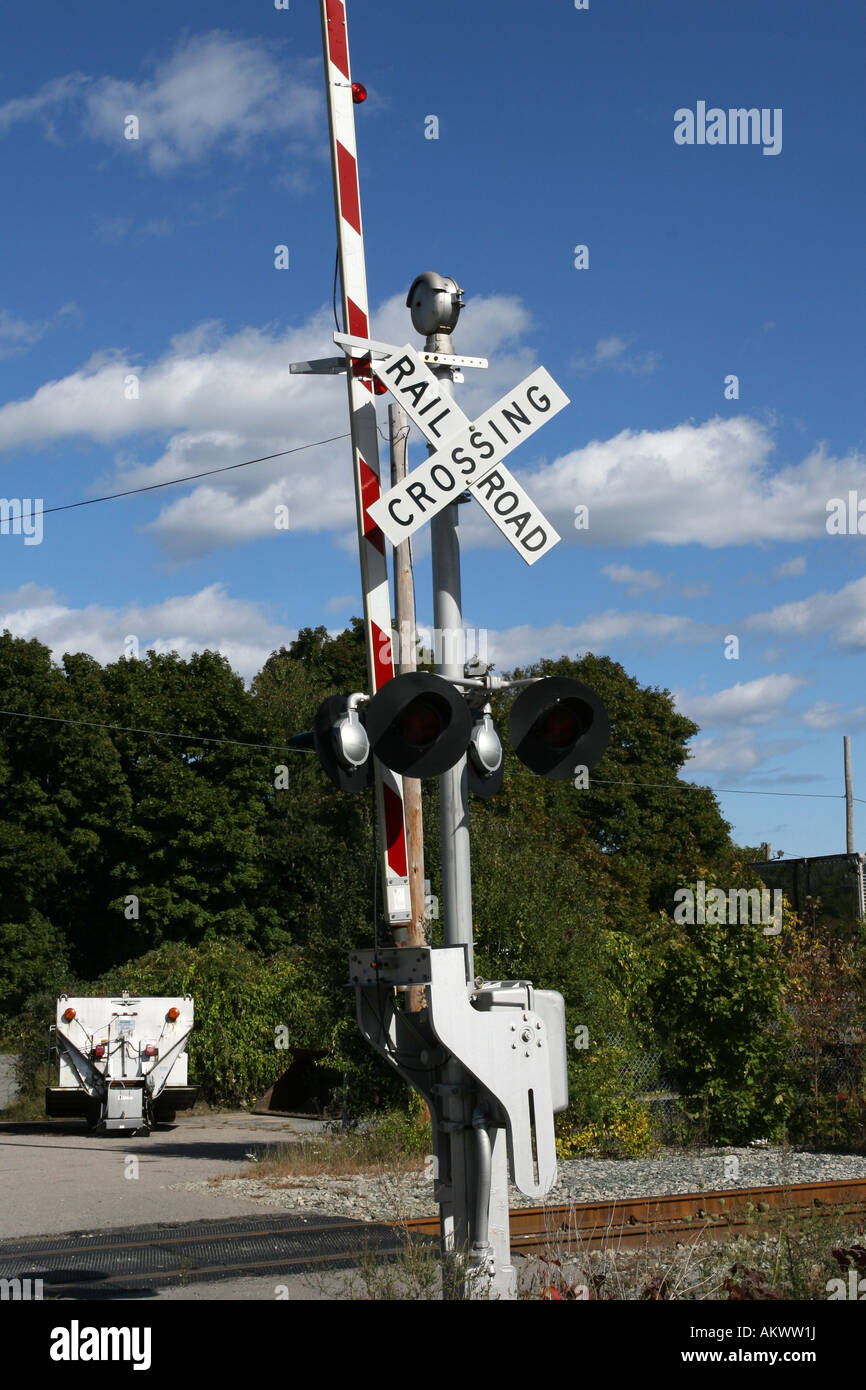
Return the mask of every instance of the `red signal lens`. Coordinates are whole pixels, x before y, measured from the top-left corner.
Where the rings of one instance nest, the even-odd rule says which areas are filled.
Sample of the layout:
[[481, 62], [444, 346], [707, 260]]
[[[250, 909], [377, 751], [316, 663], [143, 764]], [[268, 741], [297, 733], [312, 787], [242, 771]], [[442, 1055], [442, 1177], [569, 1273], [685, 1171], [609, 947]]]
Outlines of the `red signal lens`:
[[559, 711], [555, 709], [546, 714], [539, 722], [539, 734], [549, 745], [555, 748], [564, 748], [570, 745], [578, 735], [579, 729], [578, 722], [572, 713], [565, 711]]
[[366, 100], [367, 96], [367, 91], [364, 85], [358, 82], [351, 83], [352, 98], [354, 103], [359, 104]]
[[96, 1044], [93, 1049], [93, 1056], [97, 1059], [103, 1058], [105, 1054], [105, 1046], [102, 1044]]
[[157, 1056], [158, 1052], [157, 1046], [151, 1042], [145, 1045], [145, 1055], [148, 1057], [153, 1057]]
[[443, 731], [446, 725], [441, 712], [429, 698], [419, 697], [409, 703], [402, 712], [397, 722], [401, 737], [408, 746], [415, 749], [425, 749], [431, 746]]
[[575, 700], [567, 700], [558, 702], [539, 716], [534, 728], [535, 734], [550, 748], [556, 750], [569, 748], [585, 733], [592, 723], [592, 713], [587, 706]]

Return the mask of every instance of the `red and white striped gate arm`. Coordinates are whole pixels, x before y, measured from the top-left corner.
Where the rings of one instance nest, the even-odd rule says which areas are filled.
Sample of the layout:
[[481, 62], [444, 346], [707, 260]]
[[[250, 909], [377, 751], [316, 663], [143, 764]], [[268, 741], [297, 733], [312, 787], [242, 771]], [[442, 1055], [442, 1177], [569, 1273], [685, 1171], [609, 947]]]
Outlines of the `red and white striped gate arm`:
[[[346, 13], [345, 0], [320, 0], [342, 297], [344, 332], [369, 340], [369, 319]], [[366, 379], [347, 371], [367, 655], [371, 696], [395, 675], [391, 644], [391, 611], [384, 535], [366, 511], [381, 496], [377, 427], [371, 375]], [[393, 925], [410, 922], [407, 843], [401, 778], [374, 761], [380, 841], [384, 848], [384, 891], [386, 916]]]

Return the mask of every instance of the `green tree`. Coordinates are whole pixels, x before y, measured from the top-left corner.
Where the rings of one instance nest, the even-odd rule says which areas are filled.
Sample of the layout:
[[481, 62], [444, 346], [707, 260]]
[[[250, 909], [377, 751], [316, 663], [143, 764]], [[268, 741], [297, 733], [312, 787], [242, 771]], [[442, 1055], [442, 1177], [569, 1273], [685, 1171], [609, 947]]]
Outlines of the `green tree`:
[[119, 732], [114, 735], [129, 788], [133, 808], [113, 846], [110, 897], [104, 908], [113, 920], [113, 961], [145, 951], [168, 939], [193, 943], [214, 937], [228, 937], [268, 952], [285, 936], [277, 907], [268, 900], [263, 840], [273, 785], [273, 753], [252, 745], [266, 743], [252, 699], [223, 656], [206, 650], [184, 661], [174, 653], [116, 662], [104, 671], [112, 722], [134, 730], [160, 730], [166, 733]]
[[712, 791], [681, 782], [678, 774], [688, 764], [688, 742], [698, 731], [697, 725], [675, 711], [670, 691], [643, 686], [618, 663], [589, 653], [578, 659], [543, 660], [516, 675], [565, 676], [581, 680], [597, 692], [606, 707], [611, 723], [611, 739], [602, 760], [589, 774], [589, 787], [576, 791], [571, 782], [555, 783], [538, 779], [534, 800], [542, 802], [557, 822], [566, 825], [580, 821], [606, 855], [613, 875], [627, 890], [632, 905], [643, 901], [651, 913], [669, 907], [678, 881], [699, 863], [720, 867], [730, 863], [732, 851], [728, 824], [722, 817]]
[[473, 826], [473, 909], [477, 972], [491, 979], [530, 979], [536, 987], [560, 991], [565, 1001], [570, 1105], [557, 1124], [566, 1153], [599, 1152], [641, 1154], [652, 1142], [648, 1113], [632, 1101], [626, 1064], [643, 1051], [647, 1005], [646, 963], [631, 936], [612, 929], [605, 907], [612, 894], [605, 857], [586, 832], [562, 836], [553, 823], [532, 825], [515, 817], [480, 816]]
[[105, 875], [105, 845], [128, 813], [129, 799], [119, 758], [108, 734], [75, 721], [103, 721], [105, 709], [100, 667], [89, 658], [66, 658], [62, 667], [52, 663], [50, 651], [36, 640], [15, 639], [6, 631], [0, 638], [0, 710], [0, 780], [0, 939], [4, 963], [0, 970], [0, 1007], [13, 1012], [43, 973], [47, 979], [87, 933], [89, 913]]
[[[651, 1004], [665, 1048], [668, 1073], [679, 1082], [687, 1111], [710, 1141], [728, 1143], [780, 1136], [793, 1098], [787, 1075], [787, 1059], [790, 1042], [790, 1019], [785, 1007], [786, 971], [783, 938], [791, 929], [790, 915], [785, 919], [781, 935], [764, 935], [761, 923], [700, 922], [698, 912], [692, 912], [693, 921], [680, 921], [662, 912], [643, 934], [643, 945], [655, 962]], [[759, 880], [741, 865], [737, 882], [745, 887], [759, 887]], [[708, 891], [717, 884], [715, 875], [705, 865], [699, 871]]]

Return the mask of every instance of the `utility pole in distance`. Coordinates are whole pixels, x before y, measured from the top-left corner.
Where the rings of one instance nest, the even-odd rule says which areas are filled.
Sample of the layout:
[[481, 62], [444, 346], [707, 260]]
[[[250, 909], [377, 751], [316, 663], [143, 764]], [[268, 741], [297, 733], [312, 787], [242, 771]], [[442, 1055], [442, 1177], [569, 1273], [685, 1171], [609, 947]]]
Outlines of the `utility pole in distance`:
[[855, 853], [854, 830], [854, 815], [851, 759], [850, 736], [844, 736], [844, 764], [846, 807], [846, 850], [850, 854]]

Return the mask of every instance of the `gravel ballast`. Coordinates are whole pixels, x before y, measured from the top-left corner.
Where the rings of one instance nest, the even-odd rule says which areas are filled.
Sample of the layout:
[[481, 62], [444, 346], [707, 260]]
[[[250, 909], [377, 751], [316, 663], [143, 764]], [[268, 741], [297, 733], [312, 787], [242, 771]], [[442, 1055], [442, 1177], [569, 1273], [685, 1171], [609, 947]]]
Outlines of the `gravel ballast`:
[[[546, 1203], [585, 1202], [772, 1185], [866, 1178], [866, 1154], [822, 1154], [768, 1146], [704, 1150], [696, 1154], [667, 1151], [652, 1158], [633, 1160], [572, 1159], [559, 1162], [557, 1182], [544, 1199]], [[261, 1206], [299, 1213], [320, 1214], [372, 1221], [389, 1221], [436, 1214], [432, 1181], [421, 1172], [406, 1174], [224, 1178], [170, 1185], [174, 1189], [260, 1202]], [[513, 1207], [542, 1205], [538, 1200], [510, 1188], [510, 1202]]]

